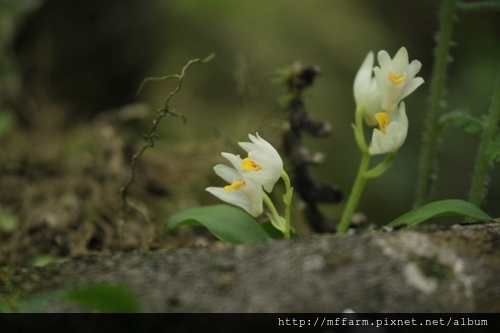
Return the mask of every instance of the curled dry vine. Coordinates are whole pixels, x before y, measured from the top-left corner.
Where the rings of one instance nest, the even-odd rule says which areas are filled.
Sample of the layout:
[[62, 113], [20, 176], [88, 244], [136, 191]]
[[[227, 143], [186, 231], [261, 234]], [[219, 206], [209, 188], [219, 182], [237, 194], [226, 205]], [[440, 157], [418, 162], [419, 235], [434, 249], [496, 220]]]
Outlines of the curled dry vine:
[[165, 101], [163, 107], [157, 110], [151, 129], [147, 133], [143, 135], [145, 142], [139, 151], [132, 156], [131, 161], [131, 169], [129, 181], [120, 189], [123, 207], [122, 210], [125, 216], [129, 207], [128, 196], [128, 191], [130, 187], [135, 181], [137, 161], [147, 149], [154, 146], [154, 140], [156, 137], [156, 130], [162, 118], [168, 115], [180, 117], [186, 122], [186, 118], [182, 115], [170, 110], [170, 100], [180, 91], [184, 77], [188, 68], [192, 65], [198, 63], [206, 63], [213, 59], [215, 55], [213, 53], [203, 59], [198, 58], [189, 60], [182, 69], [180, 74], [174, 74], [162, 77], [149, 77], [143, 80], [136, 95], [140, 94], [145, 84], [151, 81], [161, 81], [171, 79], [177, 79], [178, 82], [176, 87], [170, 92]]

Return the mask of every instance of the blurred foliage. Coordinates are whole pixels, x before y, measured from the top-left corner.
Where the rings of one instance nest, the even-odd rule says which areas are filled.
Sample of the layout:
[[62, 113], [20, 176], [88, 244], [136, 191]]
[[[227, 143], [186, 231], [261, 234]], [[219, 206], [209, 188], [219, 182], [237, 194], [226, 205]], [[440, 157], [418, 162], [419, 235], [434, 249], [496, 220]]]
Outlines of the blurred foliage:
[[[410, 125], [408, 140], [399, 152], [389, 173], [368, 184], [358, 208], [373, 222], [383, 224], [409, 210], [413, 201], [424, 112], [428, 106], [428, 85], [433, 64], [432, 53], [437, 26], [437, 13], [441, 1], [427, 0], [407, 2], [396, 0], [368, 1], [364, 0], [248, 1], [156, 0], [155, 13], [137, 11], [127, 15], [131, 21], [141, 22], [148, 16], [161, 17], [149, 31], [151, 39], [162, 43], [156, 61], [148, 63], [148, 68], [143, 77], [165, 75], [181, 67], [188, 60], [214, 52], [218, 55], [214, 61], [190, 74], [172, 108], [186, 117], [186, 125], [176, 118], [162, 124], [156, 148], [160, 154], [163, 146], [182, 141], [206, 142], [214, 137], [232, 148], [234, 143], [255, 131], [279, 147], [284, 116], [277, 103], [281, 90], [272, 82], [278, 69], [287, 67], [297, 61], [320, 66], [322, 73], [307, 97], [310, 112], [315, 117], [329, 121], [333, 126], [333, 134], [327, 139], [304, 138], [308, 147], [326, 152], [325, 164], [313, 170], [316, 178], [340, 186], [345, 192], [350, 190], [360, 158], [350, 125], [354, 116], [352, 86], [355, 74], [368, 51], [387, 50], [392, 56], [402, 45], [407, 47], [411, 59], [419, 59], [423, 65], [421, 75], [427, 83], [406, 102]], [[468, 109], [471, 117], [479, 118], [489, 107], [489, 97], [497, 69], [500, 44], [498, 13], [483, 11], [479, 12], [461, 12], [455, 24], [453, 58], [449, 68], [447, 110]], [[433, 199], [466, 198], [479, 139], [450, 126], [445, 131], [438, 159], [437, 189]], [[500, 207], [495, 203], [500, 195], [500, 169], [492, 173], [492, 183], [483, 209], [493, 216], [500, 216]], [[161, 106], [170, 88], [160, 85], [148, 85], [140, 97], [154, 107]], [[76, 77], [61, 77], [66, 88], [83, 89]], [[329, 216], [338, 219], [343, 209], [341, 204], [334, 207], [322, 207]], [[131, 52], [141, 49], [140, 41], [129, 39]], [[137, 128], [137, 138], [151, 126], [148, 121]], [[132, 31], [121, 25], [123, 41]], [[200, 161], [199, 168], [208, 169], [212, 166]], [[139, 87], [140, 80], [131, 84]], [[76, 37], [71, 43], [79, 43]]]
[[455, 111], [442, 115], [440, 120], [444, 126], [449, 122], [453, 123], [456, 126], [462, 128], [466, 132], [472, 134], [476, 134], [481, 132], [484, 128], [484, 121], [472, 116], [466, 112], [460, 111]]
[[10, 115], [2, 111], [1, 107], [0, 110], [0, 136], [7, 132], [10, 127], [12, 123], [12, 119]]
[[19, 76], [18, 75], [16, 62], [12, 50], [12, 43], [17, 26], [21, 23], [24, 17], [38, 7], [41, 1], [33, 0], [0, 0], [0, 136], [4, 135], [12, 125], [13, 120], [10, 114], [2, 102], [2, 96], [8, 91], [15, 88], [18, 83]]
[[19, 222], [16, 216], [9, 212], [4, 206], [0, 204], [0, 232], [9, 233], [13, 232], [14, 230], [18, 228], [19, 224]]
[[[15, 37], [16, 30], [22, 23], [25, 17], [39, 7], [42, 1], [40, 0], [0, 0], [0, 91], [7, 89], [7, 85], [16, 84], [18, 79], [17, 66], [12, 47], [13, 41]], [[0, 119], [0, 135], [1, 133], [2, 121], [6, 121], [4, 119]], [[0, 116], [2, 115], [2, 111], [0, 108]]]
[[47, 304], [58, 302], [72, 303], [79, 306], [87, 311], [93, 312], [110, 313], [138, 313], [142, 312], [142, 307], [136, 296], [126, 288], [120, 285], [112, 283], [93, 283], [70, 288], [63, 288], [40, 293], [28, 299], [20, 301], [19, 304], [14, 305], [9, 303], [17, 303], [12, 300], [10, 302], [0, 301], [0, 313], [38, 313], [43, 312]]

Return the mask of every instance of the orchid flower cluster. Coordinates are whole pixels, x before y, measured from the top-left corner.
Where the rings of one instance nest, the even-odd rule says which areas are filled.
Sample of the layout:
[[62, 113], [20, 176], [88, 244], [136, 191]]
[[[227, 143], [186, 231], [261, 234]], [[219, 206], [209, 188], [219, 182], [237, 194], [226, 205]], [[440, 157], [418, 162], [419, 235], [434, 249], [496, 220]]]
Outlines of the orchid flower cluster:
[[[285, 238], [290, 238], [290, 210], [293, 191], [289, 177], [283, 168], [283, 162], [277, 150], [268, 142], [262, 138], [257, 133], [256, 136], [249, 134], [250, 142], [239, 142], [239, 144], [249, 155], [243, 159], [238, 155], [223, 152], [222, 156], [227, 159], [232, 166], [221, 164], [216, 165], [214, 168], [215, 173], [230, 184], [223, 187], [208, 187], [206, 190], [223, 201], [239, 207], [243, 209], [255, 218], [264, 212], [263, 204], [266, 204], [270, 212], [268, 215], [271, 221], [272, 225], [283, 233]], [[275, 185], [280, 178], [284, 180], [286, 188], [286, 192], [283, 197], [286, 208], [285, 217], [280, 216], [267, 193], [271, 193]]]
[[[414, 60], [409, 64], [407, 49], [402, 47], [396, 54], [392, 60], [386, 51], [379, 51], [378, 56], [379, 66], [373, 67], [374, 59], [373, 52], [368, 53], [356, 76], [354, 83], [354, 96], [356, 103], [356, 115], [361, 114], [367, 125], [380, 127], [374, 129], [368, 152], [372, 155], [395, 152], [400, 148], [405, 141], [408, 129], [408, 120], [405, 105], [402, 100], [418, 88], [425, 81], [420, 77], [415, 77], [421, 67], [420, 61]], [[359, 126], [358, 119], [356, 119], [356, 134], [361, 135]], [[362, 142], [358, 142], [362, 151], [365, 151], [366, 145]]]
[[[356, 141], [363, 155], [359, 170], [338, 229], [339, 234], [347, 230], [353, 213], [359, 199], [366, 180], [380, 176], [389, 168], [397, 150], [402, 146], [406, 138], [408, 130], [408, 121], [405, 104], [402, 100], [416, 90], [425, 81], [420, 77], [416, 77], [421, 67], [420, 61], [416, 60], [409, 62], [407, 48], [401, 47], [392, 60], [387, 52], [382, 50], [378, 54], [379, 66], [374, 66], [374, 52], [369, 52], [362, 64], [355, 78], [353, 90], [356, 106], [354, 130]], [[368, 170], [370, 155], [387, 154], [385, 159], [375, 167]], [[363, 123], [374, 127], [371, 141], [369, 145], [365, 142]]]

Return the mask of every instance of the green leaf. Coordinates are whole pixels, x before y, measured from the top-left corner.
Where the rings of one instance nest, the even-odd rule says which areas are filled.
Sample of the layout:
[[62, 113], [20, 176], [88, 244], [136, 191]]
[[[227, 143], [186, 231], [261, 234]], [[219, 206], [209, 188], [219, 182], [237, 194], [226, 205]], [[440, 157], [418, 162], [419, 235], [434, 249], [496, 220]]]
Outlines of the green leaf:
[[133, 313], [142, 312], [140, 303], [133, 294], [123, 287], [115, 284], [101, 283], [96, 283], [69, 289], [63, 288], [41, 293], [29, 299], [22, 302], [15, 312], [24, 313], [31, 313], [42, 312], [48, 304], [62, 300], [72, 302], [93, 310], [105, 313]]
[[484, 124], [482, 120], [471, 115], [464, 111], [454, 111], [446, 114], [441, 117], [440, 122], [445, 123], [452, 122], [456, 126], [464, 129], [464, 131], [468, 133], [473, 134], [481, 132], [484, 128]]
[[209, 229], [216, 237], [225, 242], [235, 244], [240, 244], [263, 241], [271, 238], [264, 230], [258, 222], [245, 212], [232, 206], [221, 204], [219, 205], [198, 207], [189, 209], [174, 215], [166, 220], [165, 227], [168, 229], [173, 229], [182, 225], [201, 225]]
[[414, 226], [435, 217], [450, 216], [464, 216], [474, 221], [486, 221], [493, 220], [493, 218], [474, 205], [466, 201], [455, 199], [449, 199], [429, 203], [404, 214], [392, 221], [387, 226], [391, 227], [403, 225], [410, 226]]
[[103, 313], [135, 313], [142, 312], [140, 303], [134, 295], [122, 286], [111, 284], [94, 284], [85, 286], [70, 290], [63, 296], [64, 299]]

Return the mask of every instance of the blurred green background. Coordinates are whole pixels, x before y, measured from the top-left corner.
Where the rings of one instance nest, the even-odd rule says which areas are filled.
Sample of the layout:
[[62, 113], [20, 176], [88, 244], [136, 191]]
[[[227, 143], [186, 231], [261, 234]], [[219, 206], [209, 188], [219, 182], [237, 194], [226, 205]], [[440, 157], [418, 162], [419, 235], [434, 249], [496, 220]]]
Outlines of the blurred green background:
[[[352, 92], [353, 77], [368, 51], [387, 50], [392, 56], [402, 45], [408, 49], [410, 58], [422, 61], [421, 75], [426, 83], [405, 100], [410, 126], [407, 142], [398, 153], [391, 170], [379, 178], [368, 183], [358, 208], [371, 222], [383, 224], [409, 210], [414, 198], [424, 117], [427, 109], [435, 37], [438, 27], [438, 12], [442, 1], [356, 0], [252, 0], [192, 0], [106, 1], [90, 4], [86, 1], [38, 1], [37, 7], [17, 16], [13, 24], [18, 31], [13, 38], [21, 72], [25, 74], [51, 57], [49, 87], [54, 98], [75, 103], [76, 112], [93, 114], [103, 109], [143, 100], [154, 108], [161, 107], [168, 92], [174, 87], [172, 83], [149, 84], [137, 100], [133, 95], [142, 78], [177, 73], [190, 58], [203, 58], [214, 51], [216, 58], [208, 64], [191, 67], [180, 94], [172, 101], [172, 107], [187, 118], [187, 125], [174, 118], [167, 118], [160, 126], [160, 137], [163, 144], [194, 141], [202, 145], [217, 137], [233, 144], [231, 152], [240, 152], [233, 143], [247, 139], [247, 134], [255, 132], [279, 146], [284, 117], [277, 100], [284, 90], [272, 83], [277, 70], [290, 66], [296, 61], [321, 66], [322, 73], [306, 97], [307, 109], [316, 118], [329, 121], [333, 127], [332, 136], [320, 139], [305, 138], [308, 146], [327, 155], [325, 164], [310, 168], [318, 179], [340, 186], [346, 197], [351, 188], [360, 158], [351, 127], [355, 107]], [[452, 57], [447, 84], [447, 111], [466, 110], [477, 116], [487, 112], [500, 57], [500, 13], [484, 12], [460, 12], [454, 27]], [[479, 137], [449, 125], [445, 132], [436, 162], [438, 166], [436, 189], [433, 199], [459, 198], [466, 200]], [[492, 172], [491, 185], [483, 208], [492, 216], [500, 216], [500, 167]], [[330, 218], [338, 220], [343, 208], [342, 204], [321, 207]], [[204, 172], [213, 166], [199, 161], [199, 168]], [[51, 9], [44, 12], [45, 20], [35, 15], [49, 5]], [[44, 27], [59, 21], [63, 22], [51, 31]], [[149, 128], [149, 119], [136, 135]], [[52, 39], [43, 34], [48, 31], [54, 35]]]

